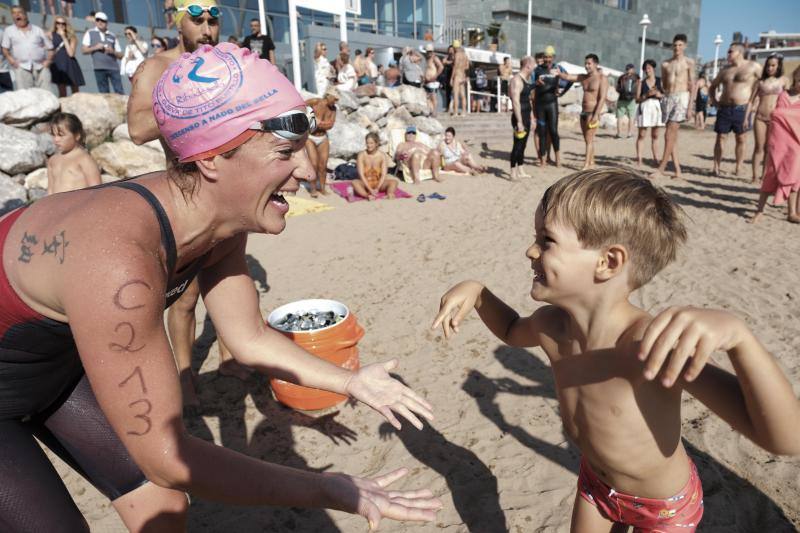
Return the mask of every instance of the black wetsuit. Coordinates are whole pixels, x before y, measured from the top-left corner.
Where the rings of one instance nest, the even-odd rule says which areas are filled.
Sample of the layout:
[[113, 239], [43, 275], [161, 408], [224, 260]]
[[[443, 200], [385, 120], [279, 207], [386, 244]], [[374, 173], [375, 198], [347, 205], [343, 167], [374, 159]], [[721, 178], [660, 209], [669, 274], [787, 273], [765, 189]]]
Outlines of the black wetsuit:
[[531, 128], [531, 112], [530, 95], [533, 88], [532, 84], [528, 83], [519, 75], [519, 80], [523, 81], [523, 86], [520, 92], [519, 100], [520, 104], [520, 113], [525, 135], [521, 137], [516, 136], [518, 132], [517, 128], [518, 122], [516, 118], [516, 113], [512, 112], [511, 117], [511, 122], [514, 133], [512, 149], [510, 156], [510, 166], [513, 168], [524, 164], [524, 154]]
[[[26, 208], [19, 208], [0, 219], [0, 531], [52, 532], [57, 531], [88, 531], [88, 527], [52, 465], [35, 441], [34, 435], [109, 498], [113, 500], [135, 489], [147, 481], [108, 422], [96, 401], [83, 369], [69, 324], [44, 317], [27, 306], [11, 287], [3, 269], [2, 249], [11, 227]], [[170, 277], [165, 296], [165, 309], [176, 300], [201, 268], [206, 256], [200, 258], [175, 275], [176, 247], [171, 227], [162, 206], [148, 189], [130, 180], [98, 186], [121, 187], [135, 192], [151, 205], [158, 219]]]
[[[539, 156], [542, 160], [548, 152], [548, 134], [555, 152], [560, 151], [560, 139], [558, 133], [558, 98], [560, 89], [567, 90], [572, 84], [561, 87], [560, 79], [550, 71], [553, 69], [564, 70], [554, 65], [549, 68], [539, 64], [535, 69], [532, 76], [535, 89], [535, 112], [537, 119], [536, 131], [539, 137]], [[536, 82], [541, 79], [543, 83], [541, 85]]]

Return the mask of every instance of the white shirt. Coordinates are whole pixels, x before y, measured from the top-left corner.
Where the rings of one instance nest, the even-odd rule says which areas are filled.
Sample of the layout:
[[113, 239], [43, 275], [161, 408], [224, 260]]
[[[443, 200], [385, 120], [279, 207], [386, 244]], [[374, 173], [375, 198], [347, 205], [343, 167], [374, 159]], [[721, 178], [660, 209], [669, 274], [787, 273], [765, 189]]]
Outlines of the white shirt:
[[36, 25], [30, 24], [23, 30], [13, 24], [5, 28], [2, 37], [1, 46], [9, 50], [11, 56], [19, 63], [19, 67], [29, 71], [40, 69], [47, 56], [47, 52], [53, 49], [52, 41], [46, 35], [42, 29]]
[[339, 89], [351, 91], [355, 89], [357, 85], [356, 74], [354, 67], [350, 64], [345, 64], [337, 76], [338, 87]]
[[134, 43], [130, 43], [126, 46], [123, 57], [121, 61], [120, 70], [121, 75], [125, 75], [129, 78], [133, 76], [140, 64], [146, 59], [149, 46], [147, 43], [138, 40]]

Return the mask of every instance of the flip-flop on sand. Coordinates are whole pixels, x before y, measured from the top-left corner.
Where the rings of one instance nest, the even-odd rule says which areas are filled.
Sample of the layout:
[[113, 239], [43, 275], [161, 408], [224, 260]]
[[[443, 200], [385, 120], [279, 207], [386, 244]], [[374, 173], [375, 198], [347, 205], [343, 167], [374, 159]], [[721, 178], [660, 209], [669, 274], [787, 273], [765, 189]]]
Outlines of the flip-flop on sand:
[[446, 196], [442, 195], [437, 192], [434, 192], [428, 196], [428, 198], [433, 199], [443, 200], [446, 199]]
[[426, 198], [424, 194], [421, 194], [415, 199], [419, 202], [425, 202], [426, 200]]

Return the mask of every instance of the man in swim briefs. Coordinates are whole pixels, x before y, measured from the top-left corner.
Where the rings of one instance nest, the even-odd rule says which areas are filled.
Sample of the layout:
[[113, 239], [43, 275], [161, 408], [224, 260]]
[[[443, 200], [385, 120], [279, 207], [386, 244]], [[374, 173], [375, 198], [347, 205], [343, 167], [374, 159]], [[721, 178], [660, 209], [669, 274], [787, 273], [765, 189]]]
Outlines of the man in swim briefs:
[[676, 34], [673, 39], [673, 57], [662, 64], [662, 84], [666, 98], [662, 120], [666, 123], [665, 145], [662, 159], [657, 169], [650, 176], [657, 177], [662, 176], [671, 156], [675, 169], [675, 178], [681, 178], [681, 171], [678, 157], [677, 140], [680, 124], [693, 116], [694, 111], [695, 61], [685, 56], [687, 41], [686, 34]]
[[426, 67], [423, 75], [424, 83], [424, 87], [430, 111], [432, 116], [436, 117], [437, 101], [437, 96], [440, 83], [438, 79], [444, 69], [442, 62], [435, 54], [433, 44], [430, 43], [425, 46], [426, 54]]
[[600, 115], [604, 106], [608, 89], [608, 79], [599, 69], [599, 57], [594, 54], [588, 54], [585, 58], [585, 68], [588, 74], [570, 75], [562, 72], [559, 76], [563, 79], [574, 82], [581, 82], [583, 89], [582, 111], [580, 117], [580, 123], [585, 142], [585, 160], [582, 170], [593, 169], [595, 165], [594, 154], [594, 139], [599, 123]]
[[[712, 82], [709, 91], [709, 99], [711, 104], [718, 108], [715, 125], [716, 139], [714, 150], [713, 175], [720, 176], [720, 166], [724, 142], [730, 132], [734, 131], [736, 143], [735, 150], [736, 159], [735, 174], [739, 175], [744, 158], [745, 135], [747, 130], [747, 118], [749, 114], [749, 104], [753, 92], [757, 89], [761, 73], [761, 67], [757, 62], [744, 58], [745, 47], [739, 42], [731, 44], [727, 52], [727, 63]], [[716, 99], [716, 91], [721, 85], [722, 91], [720, 98]]]

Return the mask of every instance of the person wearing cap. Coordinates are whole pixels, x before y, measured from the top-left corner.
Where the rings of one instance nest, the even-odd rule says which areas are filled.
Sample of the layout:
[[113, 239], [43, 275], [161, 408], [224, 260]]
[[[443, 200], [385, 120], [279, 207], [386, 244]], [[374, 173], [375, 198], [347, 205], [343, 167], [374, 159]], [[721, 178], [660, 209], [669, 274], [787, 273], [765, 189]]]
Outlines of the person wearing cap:
[[[183, 54], [193, 52], [205, 44], [216, 45], [219, 38], [221, 12], [214, 0], [175, 0], [175, 21], [180, 37], [178, 46], [153, 56], [145, 61], [134, 75], [132, 94], [128, 101], [128, 127], [131, 140], [138, 145], [158, 139], [164, 148], [168, 168], [175, 164], [175, 157], [166, 141], [162, 137], [153, 111], [152, 93], [156, 83], [167, 68]], [[195, 388], [195, 379], [191, 363], [196, 321], [195, 311], [200, 295], [199, 283], [193, 281], [185, 287], [180, 298], [167, 312], [167, 325], [177, 365], [180, 373], [183, 397], [185, 406], [199, 406]], [[251, 373], [237, 363], [233, 358], [223, 342], [219, 340], [219, 374], [246, 380]]]
[[308, 156], [315, 170], [316, 179], [309, 181], [311, 197], [317, 197], [320, 192], [326, 196], [329, 192], [326, 186], [327, 170], [330, 148], [330, 144], [327, 132], [334, 126], [336, 118], [336, 104], [339, 98], [339, 92], [335, 87], [329, 86], [322, 98], [314, 98], [306, 100], [306, 104], [311, 107], [315, 114], [317, 127], [315, 131], [309, 134], [306, 146]]
[[265, 326], [245, 256], [249, 233], [278, 234], [284, 230], [289, 206], [283, 195], [297, 191], [300, 182], [314, 176], [303, 146], [315, 122], [292, 83], [270, 63], [233, 44], [205, 45], [175, 61], [158, 80], [151, 100], [160, 130], [177, 162], [167, 170], [95, 187], [49, 196], [0, 217], [0, 328], [0, 523], [9, 531], [88, 531], [88, 525], [34, 435], [107, 496], [130, 531], [185, 531], [188, 506], [186, 494], [236, 505], [330, 508], [363, 515], [374, 529], [382, 519], [433, 521], [442, 503], [427, 490], [389, 490], [387, 486], [408, 472], [404, 468], [368, 479], [336, 473], [303, 471], [262, 461], [190, 435], [183, 423], [180, 385], [163, 320], [163, 312], [192, 278], [198, 275], [207, 309], [236, 358], [261, 372], [303, 385], [345, 394], [374, 408], [399, 430], [398, 415], [422, 429], [420, 418], [433, 419], [429, 403], [389, 374], [398, 361], [368, 364], [355, 371], [342, 368], [310, 354], [274, 329]]
[[[43, 29], [29, 22], [27, 12], [22, 6], [12, 6], [11, 13], [14, 24], [6, 27], [2, 34], [1, 46], [3, 55], [14, 73], [16, 90], [36, 87], [49, 90], [51, 82], [51, 72], [49, 67], [54, 59], [54, 54], [52, 42], [47, 36]], [[8, 89], [8, 78], [5, 84]]]
[[627, 117], [627, 129], [626, 138], [632, 137], [632, 128], [633, 122], [636, 112], [636, 89], [639, 82], [639, 77], [635, 70], [635, 65], [631, 63], [626, 64], [625, 73], [617, 79], [616, 88], [618, 95], [616, 110], [617, 126], [616, 138], [622, 138], [622, 119]]
[[440, 177], [441, 153], [436, 149], [432, 149], [423, 143], [417, 140], [417, 129], [414, 125], [406, 127], [405, 137], [405, 141], [399, 144], [395, 150], [395, 159], [398, 163], [402, 163], [406, 164], [410, 172], [413, 184], [417, 184], [421, 181], [419, 175], [420, 170], [431, 170], [434, 181], [443, 181]]
[[124, 56], [118, 40], [116, 36], [108, 30], [108, 17], [103, 11], [95, 12], [95, 27], [85, 32], [82, 41], [82, 53], [91, 55], [96, 82], [99, 93], [110, 93], [109, 82], [116, 94], [124, 94], [120, 72], [119, 60]]
[[549, 151], [551, 145], [555, 153], [555, 166], [560, 167], [560, 139], [558, 131], [558, 97], [571, 88], [572, 82], [567, 82], [562, 86], [559, 75], [566, 72], [564, 68], [554, 63], [555, 50], [553, 46], [547, 46], [544, 51], [542, 63], [534, 69], [532, 77], [534, 84], [534, 90], [532, 94], [534, 117], [536, 121], [536, 134], [539, 144], [539, 166], [544, 167], [549, 161]]
[[438, 92], [440, 85], [438, 80], [444, 69], [444, 67], [441, 61], [434, 52], [434, 47], [432, 43], [428, 43], [425, 47], [426, 57], [426, 65], [423, 77], [424, 81], [424, 90], [425, 90], [429, 108], [432, 116], [435, 117], [437, 108]]

